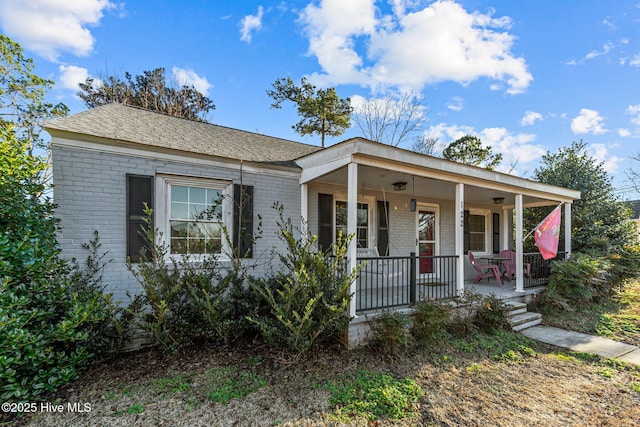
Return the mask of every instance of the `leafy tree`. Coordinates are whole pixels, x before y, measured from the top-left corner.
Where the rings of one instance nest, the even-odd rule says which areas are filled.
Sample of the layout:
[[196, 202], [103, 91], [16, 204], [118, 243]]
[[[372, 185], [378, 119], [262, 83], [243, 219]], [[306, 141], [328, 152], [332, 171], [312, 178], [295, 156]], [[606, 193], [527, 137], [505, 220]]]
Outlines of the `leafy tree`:
[[[632, 242], [633, 232], [629, 221], [630, 215], [629, 208], [616, 197], [611, 181], [611, 178], [603, 168], [603, 163], [587, 154], [585, 142], [581, 141], [559, 149], [557, 153], [548, 152], [542, 157], [541, 166], [535, 169], [533, 178], [537, 181], [581, 191], [581, 199], [574, 201], [572, 208], [572, 249], [577, 252], [602, 252], [609, 248], [619, 248]], [[528, 228], [533, 229], [549, 212], [553, 208], [525, 209], [525, 220]], [[529, 240], [526, 244], [533, 244]], [[560, 234], [564, 233], [563, 227]]]
[[299, 135], [317, 134], [321, 135], [322, 147], [325, 148], [325, 136], [338, 136], [342, 134], [349, 128], [351, 111], [350, 98], [339, 98], [334, 88], [318, 89], [304, 78], [302, 78], [300, 86], [296, 86], [291, 77], [277, 79], [273, 84], [273, 90], [267, 90], [267, 95], [274, 100], [270, 107], [280, 109], [283, 102], [290, 101], [297, 105], [298, 115], [303, 118], [292, 127]]
[[157, 68], [150, 71], [145, 71], [140, 75], [134, 77], [126, 71], [124, 81], [116, 76], [108, 76], [97, 81], [89, 76], [84, 83], [80, 83], [80, 91], [76, 93], [89, 109], [111, 103], [116, 102], [191, 120], [205, 122], [207, 113], [216, 108], [213, 101], [199, 92], [191, 85], [185, 85], [180, 88], [167, 85], [164, 68]]
[[4, 125], [10, 122], [17, 138], [25, 140], [29, 144], [24, 148], [31, 154], [35, 148], [44, 148], [46, 145], [40, 136], [43, 123], [52, 118], [64, 116], [68, 113], [68, 108], [63, 104], [53, 104], [44, 101], [45, 94], [54, 85], [54, 81], [41, 78], [33, 73], [34, 64], [32, 59], [25, 57], [22, 47], [7, 36], [0, 34], [0, 121]]
[[443, 158], [449, 160], [469, 165], [483, 167], [490, 170], [495, 170], [502, 160], [502, 154], [493, 154], [490, 147], [484, 147], [480, 139], [474, 136], [466, 135], [448, 145], [443, 151]]
[[381, 98], [370, 98], [354, 110], [353, 118], [365, 138], [378, 142], [394, 146], [399, 145], [417, 131], [421, 124], [425, 119], [425, 107], [422, 102], [422, 97], [418, 94], [410, 92], [399, 94], [387, 94]]

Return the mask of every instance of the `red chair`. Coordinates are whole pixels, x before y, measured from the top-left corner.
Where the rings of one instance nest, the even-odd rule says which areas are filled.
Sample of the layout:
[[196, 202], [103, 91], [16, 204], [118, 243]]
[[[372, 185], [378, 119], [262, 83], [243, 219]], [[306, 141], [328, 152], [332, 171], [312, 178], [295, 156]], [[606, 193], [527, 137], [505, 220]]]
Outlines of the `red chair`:
[[[500, 287], [503, 285], [502, 276], [499, 266], [494, 264], [480, 264], [476, 262], [473, 253], [470, 251], [468, 251], [468, 257], [470, 262], [474, 268], [477, 272], [476, 278], [474, 283], [478, 283], [481, 279], [485, 278], [490, 279], [491, 277], [495, 277]], [[487, 272], [483, 272], [484, 269]]]
[[[506, 260], [502, 263], [505, 269], [506, 277], [510, 280], [515, 277], [516, 273], [516, 255], [514, 251], [510, 250], [502, 250], [499, 255], [502, 258], [509, 258], [509, 260]], [[523, 265], [524, 269], [524, 273], [527, 277], [531, 278], [531, 264], [527, 263]]]

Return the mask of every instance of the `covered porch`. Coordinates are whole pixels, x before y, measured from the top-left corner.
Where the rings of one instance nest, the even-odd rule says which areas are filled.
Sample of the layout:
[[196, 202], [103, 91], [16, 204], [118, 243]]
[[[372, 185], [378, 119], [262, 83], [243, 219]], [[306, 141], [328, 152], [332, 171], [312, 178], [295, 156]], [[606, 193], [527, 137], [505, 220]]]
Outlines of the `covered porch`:
[[516, 255], [515, 281], [504, 283], [503, 288], [522, 294], [545, 283], [543, 277], [525, 278], [525, 255], [523, 249], [523, 237], [529, 230], [523, 230], [523, 210], [529, 207], [554, 206], [564, 202], [565, 251], [567, 256], [571, 251], [571, 203], [580, 197], [579, 192], [531, 181], [521, 178], [428, 156], [362, 139], [355, 138], [296, 160], [302, 170], [300, 178], [301, 211], [304, 225], [314, 234], [318, 234], [320, 249], [327, 249], [340, 232], [356, 236], [350, 243], [347, 263], [350, 269], [361, 263], [366, 263], [352, 286], [353, 297], [349, 314], [354, 317], [364, 311], [409, 305], [418, 298], [449, 299], [474, 283], [475, 273], [466, 255], [470, 250], [477, 259], [493, 256], [503, 249], [513, 250]]
[[[457, 263], [456, 256], [421, 256], [413, 253], [406, 257], [399, 256], [381, 257], [358, 257], [357, 261], [361, 268], [356, 284], [355, 302], [357, 314], [384, 309], [407, 307], [421, 300], [450, 300], [459, 295], [461, 290], [456, 281], [458, 276], [455, 270]], [[531, 275], [524, 278], [523, 291], [516, 291], [516, 281], [504, 277], [501, 284], [494, 278], [484, 279], [476, 283], [474, 279], [466, 279], [462, 285], [462, 289], [486, 296], [493, 294], [504, 299], [518, 299], [526, 295], [533, 295], [542, 291], [548, 282], [551, 260], [544, 260], [539, 253], [527, 253], [524, 258], [533, 266]], [[440, 274], [423, 277], [415, 273], [421, 263], [426, 264]], [[562, 252], [555, 259], [564, 259], [566, 253]]]

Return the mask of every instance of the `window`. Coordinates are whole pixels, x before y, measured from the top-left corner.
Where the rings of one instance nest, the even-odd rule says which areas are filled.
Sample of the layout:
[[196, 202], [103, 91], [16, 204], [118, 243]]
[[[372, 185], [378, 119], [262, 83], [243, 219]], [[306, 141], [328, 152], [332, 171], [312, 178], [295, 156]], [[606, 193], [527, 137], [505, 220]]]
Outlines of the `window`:
[[490, 237], [488, 220], [490, 217], [490, 211], [476, 210], [469, 210], [467, 225], [465, 223], [465, 232], [469, 238], [465, 250], [470, 250], [474, 252], [489, 253], [490, 244], [489, 237]]
[[[357, 203], [357, 220], [356, 235], [357, 247], [362, 248], [369, 248], [369, 203]], [[336, 201], [335, 210], [336, 237], [339, 231], [342, 231], [343, 236], [347, 236], [347, 222], [348, 214], [346, 201]]]
[[227, 243], [222, 232], [226, 228], [231, 232], [233, 228], [231, 215], [232, 199], [232, 181], [169, 175], [156, 175], [156, 224], [162, 233], [165, 241], [169, 248], [169, 255], [180, 255], [184, 254], [197, 257], [201, 255], [219, 255], [228, 252]]
[[191, 186], [175, 185], [170, 185], [170, 209], [169, 216], [170, 238], [170, 254], [220, 254], [222, 250], [222, 189], [216, 189]]

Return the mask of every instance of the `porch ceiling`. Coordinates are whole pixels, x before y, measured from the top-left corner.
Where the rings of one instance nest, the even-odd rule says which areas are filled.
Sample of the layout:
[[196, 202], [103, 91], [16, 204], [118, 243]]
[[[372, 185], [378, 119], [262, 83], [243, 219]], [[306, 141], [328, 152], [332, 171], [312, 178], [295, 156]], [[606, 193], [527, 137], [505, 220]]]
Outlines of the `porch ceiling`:
[[[359, 165], [358, 172], [358, 193], [367, 192], [379, 192], [383, 191], [390, 195], [445, 200], [454, 200], [456, 183], [434, 178], [430, 178], [388, 169]], [[515, 193], [496, 185], [496, 188], [480, 186], [471, 184], [465, 184], [465, 202], [478, 205], [490, 205], [494, 204], [493, 198], [504, 198], [502, 206], [514, 208], [515, 204]], [[316, 181], [333, 185], [345, 186], [348, 178], [346, 166], [325, 175]], [[557, 204], [556, 200], [549, 198], [524, 194], [523, 201], [525, 206], [540, 206]], [[395, 191], [392, 184], [397, 182], [406, 182], [406, 188], [401, 191]]]
[[[346, 187], [348, 180], [347, 166], [352, 162], [358, 165], [357, 191], [384, 191], [389, 193], [443, 200], [455, 200], [455, 184], [465, 184], [464, 196], [465, 202], [485, 205], [494, 205], [494, 198], [502, 198], [504, 208], [514, 207], [516, 194], [522, 194], [524, 207], [551, 205], [561, 202], [570, 202], [580, 198], [580, 192], [537, 182], [511, 175], [449, 161], [393, 147], [360, 138], [354, 138], [298, 159], [295, 161], [302, 169], [300, 183], [323, 182]], [[394, 191], [393, 182], [407, 182], [406, 188], [402, 191]]]

